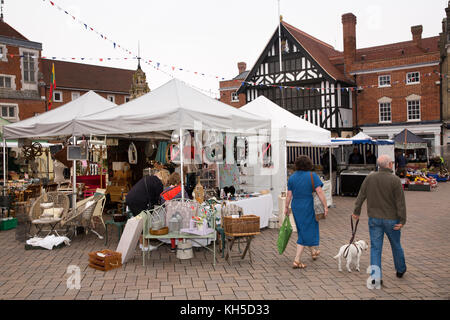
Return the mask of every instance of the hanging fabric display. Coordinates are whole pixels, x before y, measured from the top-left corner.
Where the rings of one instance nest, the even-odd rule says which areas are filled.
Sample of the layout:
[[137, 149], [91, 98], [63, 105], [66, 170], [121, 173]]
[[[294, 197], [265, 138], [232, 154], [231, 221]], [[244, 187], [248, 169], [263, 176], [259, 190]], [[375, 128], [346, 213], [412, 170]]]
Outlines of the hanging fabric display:
[[156, 161], [162, 164], [166, 164], [166, 151], [168, 144], [167, 142], [163, 141], [161, 142], [159, 142], [157, 153], [155, 161]]
[[133, 142], [129, 145], [128, 154], [129, 161], [127, 161], [131, 164], [137, 164], [137, 160], [138, 158], [137, 151], [136, 147]]

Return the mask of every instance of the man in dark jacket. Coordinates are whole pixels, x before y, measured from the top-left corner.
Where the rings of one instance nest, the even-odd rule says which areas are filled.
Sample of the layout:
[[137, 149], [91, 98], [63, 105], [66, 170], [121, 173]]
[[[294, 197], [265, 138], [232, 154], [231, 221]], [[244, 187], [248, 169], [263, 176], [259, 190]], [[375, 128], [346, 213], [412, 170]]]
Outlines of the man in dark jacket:
[[355, 147], [353, 150], [353, 153], [349, 156], [349, 160], [348, 163], [351, 164], [362, 164], [364, 163], [364, 159], [362, 155], [360, 153], [358, 149], [358, 148]]
[[153, 208], [153, 206], [159, 204], [160, 199], [160, 195], [163, 190], [163, 184], [159, 178], [154, 175], [149, 176], [145, 176], [135, 184], [132, 188], [128, 193], [126, 197], [126, 205], [129, 207], [133, 214], [135, 216], [139, 214], [144, 210]]
[[377, 160], [375, 155], [373, 154], [372, 154], [371, 150], [368, 150], [366, 154], [366, 162], [367, 164], [371, 164], [376, 165], [376, 160]]
[[362, 185], [355, 204], [353, 218], [357, 220], [360, 215], [363, 202], [367, 199], [367, 211], [369, 218], [369, 229], [371, 245], [371, 276], [373, 285], [378, 285], [382, 284], [381, 260], [384, 234], [386, 234], [389, 240], [391, 245], [397, 278], [401, 278], [406, 271], [404, 252], [400, 242], [401, 234], [401, 228], [406, 224], [406, 211], [405, 198], [401, 181], [397, 176], [393, 174], [393, 160], [387, 155], [383, 155], [378, 158], [377, 162], [380, 169], [366, 177]]
[[330, 166], [329, 155], [330, 157], [329, 149], [326, 149], [326, 150], [321, 159], [321, 164], [323, 168], [323, 173], [325, 177], [326, 181], [331, 179], [332, 187], [332, 195], [334, 195], [336, 191], [336, 182], [337, 162], [336, 158], [333, 153], [332, 155], [331, 153], [332, 161], [332, 177], [330, 177]]

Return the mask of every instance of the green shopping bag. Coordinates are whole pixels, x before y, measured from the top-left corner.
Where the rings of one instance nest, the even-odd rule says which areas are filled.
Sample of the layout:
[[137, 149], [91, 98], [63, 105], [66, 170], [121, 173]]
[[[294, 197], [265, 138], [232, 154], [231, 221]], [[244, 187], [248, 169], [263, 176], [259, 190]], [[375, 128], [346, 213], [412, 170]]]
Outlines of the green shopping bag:
[[288, 214], [286, 216], [281, 227], [280, 228], [279, 234], [277, 242], [278, 250], [279, 254], [283, 254], [286, 248], [291, 235], [293, 230], [290, 221]]

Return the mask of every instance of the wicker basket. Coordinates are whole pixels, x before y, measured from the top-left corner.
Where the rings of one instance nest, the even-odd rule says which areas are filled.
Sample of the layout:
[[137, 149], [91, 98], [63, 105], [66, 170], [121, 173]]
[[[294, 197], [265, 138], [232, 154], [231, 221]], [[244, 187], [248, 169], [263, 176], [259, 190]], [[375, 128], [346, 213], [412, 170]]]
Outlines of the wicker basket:
[[223, 223], [225, 234], [228, 236], [249, 236], [256, 235], [260, 233], [260, 217], [253, 215], [248, 215], [238, 218], [233, 218], [229, 216], [224, 217]]

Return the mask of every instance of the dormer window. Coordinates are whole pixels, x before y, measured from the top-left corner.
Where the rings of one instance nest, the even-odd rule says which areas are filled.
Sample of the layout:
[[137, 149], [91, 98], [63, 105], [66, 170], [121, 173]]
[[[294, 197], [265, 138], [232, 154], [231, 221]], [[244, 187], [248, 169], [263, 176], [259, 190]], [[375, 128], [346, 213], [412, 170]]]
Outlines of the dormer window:
[[36, 81], [35, 76], [35, 71], [36, 73], [34, 58], [35, 60], [34, 54], [30, 52], [23, 52], [23, 60], [22, 58], [23, 64], [23, 71], [24, 81], [27, 82], [34, 82]]
[[0, 44], [0, 61], [6, 61], [4, 62], [8, 61], [7, 54], [7, 49], [5, 45]]

